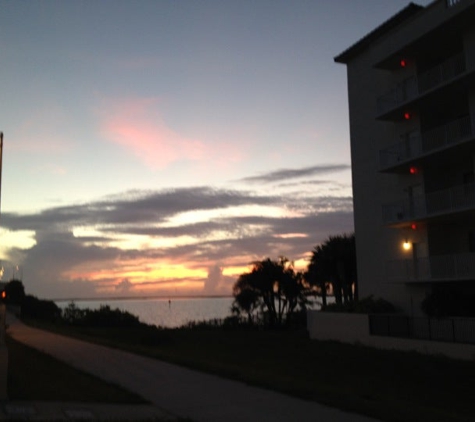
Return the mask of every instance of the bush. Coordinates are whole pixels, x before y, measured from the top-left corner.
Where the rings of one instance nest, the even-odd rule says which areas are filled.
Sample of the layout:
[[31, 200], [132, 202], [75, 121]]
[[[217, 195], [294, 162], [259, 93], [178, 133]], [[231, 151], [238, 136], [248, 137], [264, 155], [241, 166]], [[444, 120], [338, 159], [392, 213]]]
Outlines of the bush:
[[23, 299], [21, 305], [21, 315], [25, 317], [44, 321], [53, 322], [57, 321], [61, 316], [61, 310], [53, 301], [47, 300], [39, 299], [34, 296], [30, 295], [26, 295]]
[[67, 324], [88, 327], [136, 327], [142, 325], [142, 324], [136, 316], [128, 312], [117, 309], [112, 309], [108, 306], [102, 304], [98, 310], [80, 309], [72, 302], [64, 310], [62, 315], [63, 319]]
[[381, 298], [375, 299], [371, 296], [355, 301], [342, 304], [330, 304], [322, 307], [322, 311], [335, 312], [358, 313], [370, 314], [379, 313], [392, 313], [396, 312], [396, 308], [389, 302]]
[[72, 301], [68, 305], [62, 312], [62, 317], [63, 321], [70, 325], [79, 325], [83, 320], [85, 314], [85, 310], [81, 309]]

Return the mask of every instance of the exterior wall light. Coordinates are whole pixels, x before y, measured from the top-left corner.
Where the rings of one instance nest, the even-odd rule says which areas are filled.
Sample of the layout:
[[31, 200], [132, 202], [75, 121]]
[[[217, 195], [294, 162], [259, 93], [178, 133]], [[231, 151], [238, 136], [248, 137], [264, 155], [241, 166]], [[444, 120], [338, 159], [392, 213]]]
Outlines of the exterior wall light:
[[403, 248], [405, 251], [409, 251], [411, 248], [411, 243], [407, 240], [406, 239], [403, 243]]

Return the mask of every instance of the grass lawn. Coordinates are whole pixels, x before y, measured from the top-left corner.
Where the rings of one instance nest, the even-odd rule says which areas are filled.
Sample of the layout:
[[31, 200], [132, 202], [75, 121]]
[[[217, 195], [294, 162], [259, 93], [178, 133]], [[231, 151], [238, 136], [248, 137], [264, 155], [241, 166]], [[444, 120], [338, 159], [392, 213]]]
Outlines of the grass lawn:
[[336, 407], [369, 415], [390, 422], [418, 422], [422, 421], [443, 422], [474, 421], [473, 399], [475, 392], [475, 364], [413, 353], [392, 351], [382, 351], [362, 346], [348, 345], [332, 342], [310, 341], [305, 331], [251, 331], [207, 329], [177, 329], [158, 332], [154, 342], [140, 342], [129, 340], [140, 338], [140, 333], [120, 331], [120, 336], [114, 330], [102, 329], [87, 329], [75, 330], [68, 328], [69, 334], [210, 372]]
[[62, 363], [51, 357], [18, 342], [7, 336], [7, 345], [9, 357], [8, 374], [8, 395], [10, 400], [68, 401], [140, 404], [147, 403], [144, 399], [119, 387], [96, 378], [88, 374]]

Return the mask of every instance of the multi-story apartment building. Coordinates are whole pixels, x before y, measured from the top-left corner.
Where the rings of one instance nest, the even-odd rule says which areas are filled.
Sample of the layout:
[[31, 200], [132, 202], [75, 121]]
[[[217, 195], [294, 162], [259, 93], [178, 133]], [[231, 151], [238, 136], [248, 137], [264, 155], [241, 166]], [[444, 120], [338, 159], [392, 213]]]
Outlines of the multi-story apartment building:
[[355, 226], [360, 297], [371, 295], [387, 299], [414, 316], [421, 313], [420, 305], [425, 296], [436, 286], [447, 286], [463, 295], [475, 295], [475, 0], [436, 0], [424, 8], [412, 3], [334, 59], [347, 65]]

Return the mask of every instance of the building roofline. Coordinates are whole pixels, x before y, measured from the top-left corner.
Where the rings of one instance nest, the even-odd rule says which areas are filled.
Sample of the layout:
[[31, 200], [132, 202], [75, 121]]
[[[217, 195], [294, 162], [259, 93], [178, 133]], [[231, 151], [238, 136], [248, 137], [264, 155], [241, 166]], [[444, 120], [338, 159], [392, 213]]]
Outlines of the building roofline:
[[376, 28], [340, 54], [334, 58], [334, 62], [346, 64], [347, 63], [370, 45], [374, 41], [395, 27], [401, 24], [402, 22], [418, 13], [426, 7], [411, 2], [403, 9]]

